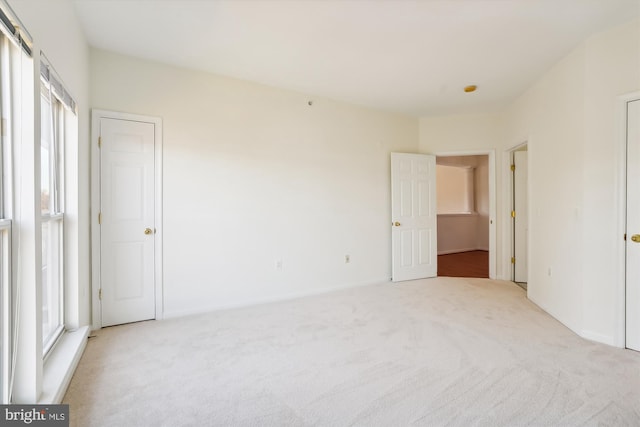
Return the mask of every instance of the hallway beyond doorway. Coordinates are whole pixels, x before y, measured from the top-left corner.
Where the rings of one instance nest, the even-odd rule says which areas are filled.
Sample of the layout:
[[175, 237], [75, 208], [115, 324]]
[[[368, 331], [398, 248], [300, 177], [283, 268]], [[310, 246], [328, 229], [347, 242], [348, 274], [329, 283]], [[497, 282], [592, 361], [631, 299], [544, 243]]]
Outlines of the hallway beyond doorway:
[[438, 257], [438, 276], [460, 277], [489, 278], [489, 251], [476, 250], [472, 251], [440, 255]]

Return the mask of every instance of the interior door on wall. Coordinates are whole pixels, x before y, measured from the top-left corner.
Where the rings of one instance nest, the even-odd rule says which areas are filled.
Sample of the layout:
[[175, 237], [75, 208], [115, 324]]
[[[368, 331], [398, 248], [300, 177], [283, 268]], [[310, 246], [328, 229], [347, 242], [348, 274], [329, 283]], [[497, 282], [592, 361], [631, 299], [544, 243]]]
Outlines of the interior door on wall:
[[100, 118], [101, 147], [100, 152], [101, 182], [100, 271], [102, 326], [107, 326], [155, 318], [154, 241], [155, 230], [154, 219], [154, 124], [128, 120]]
[[437, 222], [436, 199], [436, 169], [435, 156], [427, 155], [399, 153], [391, 153], [392, 243], [392, 281], [401, 281], [432, 277], [437, 276]]
[[627, 214], [626, 267], [626, 347], [632, 349], [640, 351], [640, 99], [627, 103]]
[[514, 222], [514, 281], [520, 283], [527, 283], [528, 279], [528, 202], [527, 179], [528, 173], [527, 169], [528, 161], [528, 155], [527, 151], [515, 151], [513, 154], [515, 167], [513, 175], [514, 183], [514, 209], [515, 213]]

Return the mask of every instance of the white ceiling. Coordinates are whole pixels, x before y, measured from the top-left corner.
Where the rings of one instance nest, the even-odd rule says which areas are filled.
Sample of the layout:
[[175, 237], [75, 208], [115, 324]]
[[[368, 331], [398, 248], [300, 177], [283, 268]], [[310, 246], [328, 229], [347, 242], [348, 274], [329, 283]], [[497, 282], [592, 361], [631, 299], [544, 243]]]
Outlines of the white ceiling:
[[[527, 88], [543, 73], [589, 35], [640, 16], [640, 0], [254, 0], [75, 0], [77, 11], [90, 44], [98, 48], [194, 69], [201, 70], [367, 106], [419, 116], [496, 110], [505, 106]], [[477, 93], [465, 94], [462, 88], [470, 84], [478, 85]]]

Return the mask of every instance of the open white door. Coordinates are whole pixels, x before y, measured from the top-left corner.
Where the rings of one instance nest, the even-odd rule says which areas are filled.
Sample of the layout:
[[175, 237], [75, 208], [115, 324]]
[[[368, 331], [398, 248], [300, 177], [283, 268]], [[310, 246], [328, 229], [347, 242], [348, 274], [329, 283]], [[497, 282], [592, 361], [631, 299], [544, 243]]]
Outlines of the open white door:
[[433, 277], [437, 276], [437, 222], [436, 199], [436, 177], [435, 156], [428, 155], [397, 153], [391, 153], [392, 243], [392, 278], [393, 282]]
[[100, 208], [101, 212], [100, 239], [100, 291], [102, 326], [106, 326], [156, 318], [156, 305], [154, 271], [155, 254], [154, 249], [155, 228], [154, 171], [154, 123], [101, 117], [99, 122], [101, 146], [100, 153]]
[[514, 210], [515, 214], [514, 221], [514, 281], [520, 283], [527, 283], [528, 279], [527, 251], [528, 245], [528, 220], [527, 165], [528, 160], [527, 151], [513, 151], [515, 169], [513, 170], [514, 200]]
[[626, 347], [640, 352], [640, 99], [627, 103], [627, 216], [626, 265]]

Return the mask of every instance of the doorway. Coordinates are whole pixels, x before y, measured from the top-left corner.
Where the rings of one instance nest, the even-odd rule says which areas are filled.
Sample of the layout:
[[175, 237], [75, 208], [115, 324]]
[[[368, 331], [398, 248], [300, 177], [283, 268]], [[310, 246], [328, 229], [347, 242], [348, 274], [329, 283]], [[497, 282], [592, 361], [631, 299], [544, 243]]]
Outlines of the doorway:
[[493, 152], [465, 152], [463, 153], [436, 153], [437, 175], [438, 237], [437, 247], [438, 255], [438, 276], [495, 278], [495, 220], [494, 163]]
[[94, 328], [160, 318], [162, 313], [161, 196], [161, 119], [128, 114], [94, 110], [92, 117], [92, 196], [92, 260], [93, 324]]

